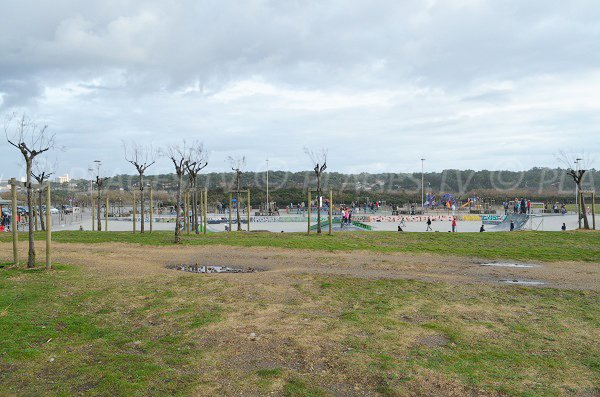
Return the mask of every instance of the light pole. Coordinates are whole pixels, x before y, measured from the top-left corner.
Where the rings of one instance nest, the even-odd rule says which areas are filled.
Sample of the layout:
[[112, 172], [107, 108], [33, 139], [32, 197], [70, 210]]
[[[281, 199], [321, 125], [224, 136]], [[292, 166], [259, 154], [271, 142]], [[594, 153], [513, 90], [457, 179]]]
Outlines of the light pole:
[[90, 202], [92, 226], [91, 229], [93, 231], [95, 230], [95, 226], [94, 221], [95, 223], [94, 214], [94, 210], [93, 189], [93, 168], [89, 167], [88, 171], [90, 174]]
[[267, 209], [267, 214], [270, 215], [270, 211], [269, 192], [269, 161], [267, 157], [266, 162], [266, 189]]
[[422, 191], [422, 212], [424, 212], [424, 161], [426, 160], [425, 158], [421, 158], [422, 166], [422, 179], [421, 183]]

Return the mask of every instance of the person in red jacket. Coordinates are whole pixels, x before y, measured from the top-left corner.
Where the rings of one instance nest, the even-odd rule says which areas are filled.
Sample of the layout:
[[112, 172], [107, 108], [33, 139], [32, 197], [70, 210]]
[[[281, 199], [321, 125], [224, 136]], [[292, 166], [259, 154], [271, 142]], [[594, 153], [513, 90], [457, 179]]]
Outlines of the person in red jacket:
[[452, 232], [456, 232], [456, 228], [457, 224], [456, 219], [457, 218], [453, 217], [452, 222]]

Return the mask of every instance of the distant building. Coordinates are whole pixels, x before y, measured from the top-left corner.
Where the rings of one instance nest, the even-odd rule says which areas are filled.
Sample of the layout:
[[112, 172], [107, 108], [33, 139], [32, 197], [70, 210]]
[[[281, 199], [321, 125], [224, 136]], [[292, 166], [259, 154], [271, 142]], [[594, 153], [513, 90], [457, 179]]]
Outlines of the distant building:
[[69, 183], [70, 181], [69, 175], [67, 174], [63, 175], [65, 176], [58, 176], [60, 177], [56, 178], [56, 182], [60, 183], [61, 184], [65, 183]]

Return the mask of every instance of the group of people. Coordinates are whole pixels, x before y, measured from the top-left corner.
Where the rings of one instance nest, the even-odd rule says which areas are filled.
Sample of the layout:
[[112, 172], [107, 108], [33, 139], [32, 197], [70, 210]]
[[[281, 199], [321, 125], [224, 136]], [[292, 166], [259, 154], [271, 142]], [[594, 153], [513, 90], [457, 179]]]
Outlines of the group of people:
[[363, 210], [365, 214], [371, 212], [369, 213], [374, 213], [378, 211], [382, 205], [382, 201], [368, 201], [363, 204], [361, 204], [357, 201], [352, 201], [350, 205], [346, 207], [352, 210], [351, 211], [358, 213], [360, 213], [362, 209]]
[[345, 224], [351, 224], [352, 222], [352, 213], [353, 211], [348, 207], [346, 207], [341, 209], [341, 222], [342, 226]]
[[[531, 214], [531, 200], [524, 198], [515, 198], [513, 204], [513, 212], [516, 214]], [[509, 202], [503, 202], [503, 207], [505, 211], [505, 215], [508, 215], [509, 207]]]
[[[559, 208], [558, 203], [555, 203], [552, 207], [552, 211], [555, 213], [560, 213], [564, 216], [567, 212], [565, 204], [562, 204], [560, 207], [560, 211]], [[548, 210], [548, 207], [546, 203], [545, 208], [545, 210]]]
[[2, 215], [0, 219], [0, 232], [6, 232], [10, 231], [11, 220], [11, 216], [7, 213], [2, 212]]

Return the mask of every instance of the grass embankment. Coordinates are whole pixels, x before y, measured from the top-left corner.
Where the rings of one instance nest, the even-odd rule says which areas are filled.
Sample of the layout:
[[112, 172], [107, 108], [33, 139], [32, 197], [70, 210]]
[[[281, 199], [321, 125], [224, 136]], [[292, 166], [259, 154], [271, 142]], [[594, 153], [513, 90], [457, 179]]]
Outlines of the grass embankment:
[[[59, 266], [53, 271], [0, 268], [0, 394], [41, 395], [258, 395], [317, 396], [379, 393], [386, 396], [403, 395], [409, 391], [419, 395], [453, 395], [497, 393], [518, 396], [597, 395], [600, 367], [600, 314], [598, 293], [479, 285], [451, 285], [401, 280], [370, 280], [309, 275], [288, 277], [287, 281], [237, 282], [238, 278], [205, 277], [178, 273], [140, 278], [106, 278], [74, 266]], [[258, 341], [247, 338], [249, 332], [256, 332]]]
[[[585, 232], [541, 232], [447, 233], [412, 233], [378, 232], [335, 233], [331, 236], [312, 234], [308, 236], [303, 233], [275, 233], [261, 232], [251, 233], [239, 232], [202, 235], [183, 235], [183, 245], [225, 245], [250, 247], [263, 246], [297, 249], [338, 250], [363, 250], [381, 252], [400, 252], [415, 253], [422, 252], [446, 255], [452, 255], [496, 259], [557, 261], [564, 260], [587, 261], [600, 261], [600, 233], [595, 231]], [[143, 234], [133, 234], [129, 232], [100, 232], [62, 231], [53, 234], [53, 240], [57, 242], [90, 244], [108, 242], [116, 242], [155, 245], [171, 245], [173, 240], [172, 232], [156, 232]], [[0, 236], [0, 241], [12, 241], [9, 233]], [[44, 233], [36, 233], [36, 239], [44, 239]], [[23, 233], [19, 238], [25, 240], [27, 236]]]

